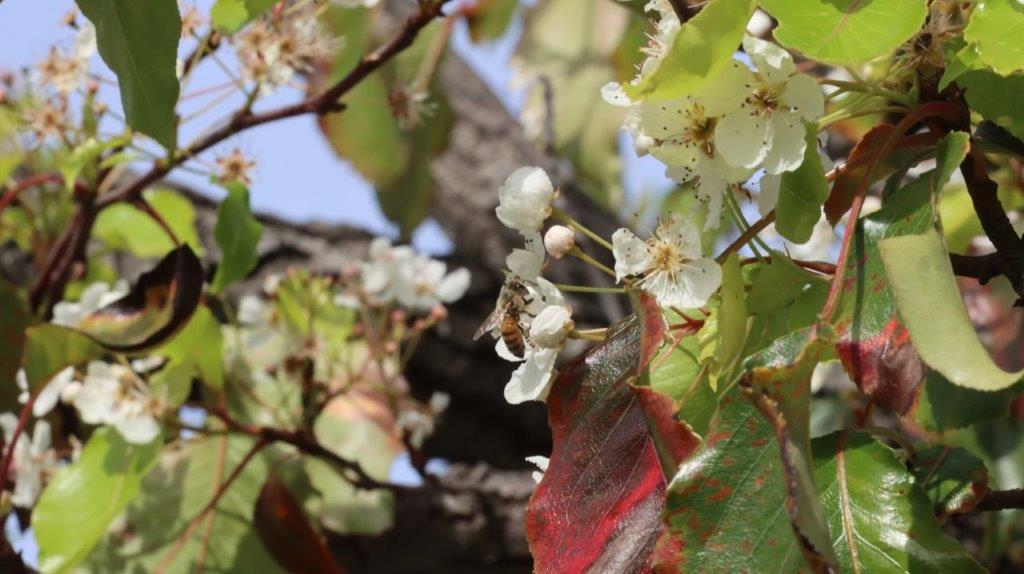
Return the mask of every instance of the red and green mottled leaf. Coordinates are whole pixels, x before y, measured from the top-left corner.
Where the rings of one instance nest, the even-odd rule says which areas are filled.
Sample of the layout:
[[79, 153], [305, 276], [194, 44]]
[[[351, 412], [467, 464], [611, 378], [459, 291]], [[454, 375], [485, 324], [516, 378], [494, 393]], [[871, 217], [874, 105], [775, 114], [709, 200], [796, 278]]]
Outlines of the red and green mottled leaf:
[[186, 244], [167, 254], [153, 269], [141, 275], [127, 295], [85, 317], [76, 327], [109, 349], [125, 352], [149, 349], [168, 339], [187, 323], [199, 304], [202, 293], [203, 271], [200, 261]]
[[257, 497], [253, 519], [254, 528], [268, 551], [283, 568], [295, 574], [342, 574], [343, 570], [335, 563], [329, 550], [311, 524], [299, 503], [291, 493], [285, 483], [274, 474], [270, 474]]
[[[650, 569], [655, 542], [662, 530], [665, 480], [658, 452], [659, 446], [668, 459], [680, 461], [690, 453], [682, 450], [697, 443], [684, 425], [672, 425], [661, 416], [667, 412], [666, 401], [642, 387], [636, 390], [631, 386], [654, 353], [665, 328], [662, 320], [652, 321], [651, 303], [640, 305], [648, 320], [640, 321], [635, 316], [613, 327], [606, 340], [561, 369], [548, 398], [549, 418], [554, 445], [547, 471], [530, 501], [527, 511], [527, 533], [537, 572], [632, 571]], [[657, 446], [648, 433], [647, 416], [655, 420], [651, 427], [661, 434]]]
[[944, 572], [971, 573], [984, 571], [957, 541], [945, 534], [932, 512], [932, 504], [913, 476], [889, 448], [878, 443], [867, 434], [859, 432], [840, 432], [814, 440], [815, 479], [833, 536], [834, 549], [842, 572]]
[[988, 472], [983, 461], [966, 449], [946, 446], [936, 446], [915, 453], [911, 460], [913, 472], [919, 484], [931, 500], [934, 512], [941, 522], [951, 516], [972, 511], [988, 491]]

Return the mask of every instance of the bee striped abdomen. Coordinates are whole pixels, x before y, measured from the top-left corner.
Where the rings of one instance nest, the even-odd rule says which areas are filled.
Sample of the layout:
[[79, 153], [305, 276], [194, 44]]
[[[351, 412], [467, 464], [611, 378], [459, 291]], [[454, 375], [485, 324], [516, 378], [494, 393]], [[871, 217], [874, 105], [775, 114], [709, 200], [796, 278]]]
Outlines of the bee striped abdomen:
[[500, 334], [506, 346], [511, 353], [518, 358], [522, 358], [525, 354], [526, 346], [525, 340], [519, 322], [518, 317], [516, 313], [507, 313], [503, 319], [500, 326]]

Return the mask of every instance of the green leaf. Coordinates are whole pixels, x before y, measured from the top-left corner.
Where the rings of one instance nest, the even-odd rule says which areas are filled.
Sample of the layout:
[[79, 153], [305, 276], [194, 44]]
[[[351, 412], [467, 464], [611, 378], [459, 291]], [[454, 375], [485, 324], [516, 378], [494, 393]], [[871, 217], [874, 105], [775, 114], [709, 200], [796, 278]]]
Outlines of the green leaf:
[[[323, 505], [319, 512], [323, 526], [340, 534], [363, 535], [377, 535], [391, 527], [394, 517], [392, 493], [386, 491], [357, 489], [339, 473], [337, 467], [321, 459], [305, 456], [303, 463], [312, 484], [323, 495]], [[386, 479], [397, 454], [393, 438], [387, 435], [376, 422], [358, 412], [358, 406], [347, 404], [344, 399], [328, 407], [315, 423], [314, 432], [321, 443], [334, 453], [359, 463], [370, 476], [381, 480]], [[341, 410], [338, 406], [348, 406], [347, 410]]]
[[760, 5], [780, 22], [774, 32], [775, 38], [786, 47], [800, 51], [809, 58], [833, 64], [858, 64], [886, 54], [913, 36], [923, 25], [927, 11], [927, 0], [834, 0], [826, 2], [819, 0], [761, 0]]
[[818, 150], [818, 143], [814, 127], [808, 127], [805, 138], [806, 144], [803, 162], [795, 171], [782, 173], [779, 184], [779, 194], [776, 209], [776, 229], [784, 237], [795, 243], [806, 243], [810, 238], [814, 227], [821, 218], [822, 207], [829, 194], [829, 188], [825, 178], [825, 172]]
[[750, 0], [710, 0], [695, 17], [681, 27], [667, 53], [653, 73], [645, 77], [636, 85], [627, 82], [623, 87], [627, 94], [634, 99], [672, 99], [694, 93], [709, 83], [729, 62], [739, 46], [755, 3]]
[[[244, 436], [223, 434], [186, 441], [178, 448], [168, 448], [161, 453], [158, 464], [142, 481], [142, 494], [130, 504], [123, 518], [90, 557], [89, 571], [99, 573], [148, 572], [252, 572], [275, 574], [282, 571], [264, 548], [252, 526], [253, 508], [259, 492], [267, 477], [271, 451], [267, 450], [251, 459], [198, 527], [186, 531], [189, 523], [196, 518], [253, 447], [253, 439]], [[279, 475], [286, 469], [289, 459], [282, 457], [274, 462], [275, 473]]]
[[175, 148], [177, 121], [175, 109], [179, 93], [179, 85], [176, 74], [177, 51], [181, 28], [181, 22], [176, 0], [150, 0], [142, 4], [136, 0], [76, 0], [79, 7], [96, 28], [98, 50], [104, 61], [117, 76], [126, 120], [129, 126], [151, 137], [168, 149]]
[[[32, 523], [40, 549], [40, 569], [49, 573], [70, 572], [85, 558], [100, 539], [110, 523], [138, 493], [143, 478], [156, 461], [161, 446], [158, 441], [147, 445], [133, 445], [125, 442], [113, 428], [100, 428], [93, 433], [77, 461], [61, 469], [48, 484], [32, 514]], [[71, 516], [75, 517], [73, 523], [68, 521]]]
[[709, 376], [709, 381], [713, 390], [717, 388], [720, 377], [727, 382], [739, 359], [747, 337], [747, 311], [745, 299], [745, 285], [738, 255], [733, 252], [723, 265], [723, 279], [717, 307], [715, 311], [715, 341], [713, 363]]
[[[175, 247], [174, 243], [163, 229], [147, 214], [134, 206], [124, 203], [119, 203], [101, 211], [95, 224], [93, 234], [114, 249], [127, 251], [140, 258], [154, 258], [163, 256]], [[189, 245], [197, 255], [203, 256], [204, 251], [195, 226], [196, 216], [195, 208], [189, 199], [175, 191], [162, 189], [144, 191], [143, 197], [168, 225], [181, 242]]]
[[[939, 234], [932, 229], [923, 234], [889, 238], [879, 242], [880, 253], [899, 309], [913, 341], [924, 362], [957, 385], [983, 391], [996, 391], [1013, 385], [1024, 376], [1024, 370], [1013, 373], [1005, 371], [995, 364], [980, 341], [970, 321], [958, 291], [948, 255]], [[921, 289], [922, 284], [929, 287], [925, 290]]]
[[957, 77], [957, 83], [962, 89], [970, 108], [992, 122], [1009, 131], [1018, 138], [1024, 138], [1024, 109], [1019, 104], [1019, 95], [1024, 92], [1024, 75], [1017, 73], [1004, 77], [987, 70], [971, 70]]
[[964, 31], [964, 38], [974, 46], [981, 60], [1003, 75], [1007, 75], [1024, 67], [1024, 48], [1018, 40], [1024, 33], [1024, 6], [1015, 0], [986, 0], [976, 4], [971, 14], [969, 22]]
[[924, 428], [933, 431], [940, 431], [962, 428], [981, 421], [1003, 418], [1008, 416], [1013, 398], [1022, 391], [1020, 384], [995, 392], [988, 392], [965, 388], [953, 384], [937, 372], [929, 371], [916, 408], [913, 412], [914, 420]]
[[58, 325], [46, 323], [27, 328], [26, 336], [25, 352], [23, 363], [30, 389], [35, 390], [40, 388], [54, 376], [68, 366], [78, 366], [103, 355], [103, 349], [85, 335]]
[[946, 446], [936, 446], [916, 452], [911, 459], [911, 469], [921, 487], [930, 499], [934, 513], [942, 522], [953, 515], [971, 512], [988, 491], [988, 472], [983, 461], [966, 449]]
[[764, 314], [779, 310], [794, 302], [811, 285], [822, 281], [819, 277], [799, 267], [789, 258], [777, 253], [773, 253], [770, 260], [765, 264], [758, 266], [751, 280], [751, 287], [747, 297], [747, 306], [751, 314]]
[[673, 399], [676, 403], [679, 414], [679, 419], [685, 421], [698, 435], [704, 435], [707, 431], [709, 423], [716, 410], [720, 393], [725, 391], [724, 385], [716, 393], [707, 382], [706, 370], [703, 375], [701, 365], [696, 356], [698, 342], [696, 336], [685, 337], [675, 348], [666, 346], [661, 352], [669, 357], [660, 355], [651, 362], [657, 367], [651, 369], [650, 376], [650, 385], [652, 389]]
[[239, 30], [251, 21], [260, 16], [279, 0], [217, 0], [210, 10], [210, 17], [213, 24], [228, 34], [232, 34]]
[[969, 71], [986, 68], [974, 46], [969, 46], [962, 37], [957, 36], [952, 38], [943, 45], [943, 53], [946, 64], [938, 88], [941, 93], [949, 84], [958, 80], [960, 76]]
[[32, 321], [25, 301], [18, 289], [4, 279], [0, 278], [0, 388], [5, 389], [5, 395], [9, 393], [13, 396], [15, 387], [15, 377], [22, 361], [22, 354], [26, 344], [26, 330]]
[[467, 10], [467, 20], [469, 28], [470, 37], [474, 43], [489, 42], [499, 39], [505, 32], [515, 15], [518, 5], [518, 0], [480, 0]]
[[220, 324], [207, 307], [200, 305], [183, 329], [162, 347], [154, 351], [167, 357], [170, 363], [164, 370], [177, 365], [189, 365], [190, 381], [192, 374], [202, 379], [205, 384], [214, 389], [222, 389], [224, 384], [223, 365], [223, 337]]
[[878, 443], [864, 432], [841, 432], [814, 440], [815, 481], [826, 509], [835, 552], [842, 572], [985, 572], [968, 554], [962, 545], [944, 533], [933, 514], [931, 502], [901, 461], [886, 447]]
[[237, 183], [228, 185], [228, 195], [220, 204], [214, 234], [221, 251], [221, 260], [212, 283], [211, 290], [216, 294], [233, 282], [244, 277], [255, 268], [258, 261], [257, 245], [262, 233], [263, 227], [255, 218], [251, 210], [248, 189], [243, 185]]

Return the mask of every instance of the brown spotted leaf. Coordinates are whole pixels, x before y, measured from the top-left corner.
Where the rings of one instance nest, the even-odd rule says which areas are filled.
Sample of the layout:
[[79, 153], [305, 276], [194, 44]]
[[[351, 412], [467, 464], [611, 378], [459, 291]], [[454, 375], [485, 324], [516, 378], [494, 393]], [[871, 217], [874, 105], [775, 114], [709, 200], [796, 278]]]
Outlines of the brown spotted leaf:
[[[646, 299], [640, 303], [643, 320], [633, 317], [611, 328], [607, 339], [563, 368], [548, 398], [553, 447], [549, 465], [527, 508], [527, 534], [537, 573], [649, 571], [655, 543], [662, 530], [665, 484], [659, 450], [667, 466], [678, 465], [698, 441], [684, 425], [675, 424], [666, 417], [672, 410], [671, 402], [643, 387], [632, 386], [656, 350], [664, 335], [664, 323], [652, 300]], [[658, 439], [653, 442], [648, 430], [649, 423]]]
[[934, 512], [941, 522], [952, 516], [972, 511], [988, 491], [989, 479], [987, 469], [983, 461], [964, 448], [944, 446], [936, 446], [915, 453], [911, 460], [911, 469], [919, 484], [932, 502]]
[[135, 352], [151, 348], [168, 339], [187, 323], [199, 304], [203, 286], [203, 268], [198, 258], [186, 244], [168, 253], [154, 268], [140, 276], [127, 295], [83, 318], [76, 327], [107, 348], [122, 352]]

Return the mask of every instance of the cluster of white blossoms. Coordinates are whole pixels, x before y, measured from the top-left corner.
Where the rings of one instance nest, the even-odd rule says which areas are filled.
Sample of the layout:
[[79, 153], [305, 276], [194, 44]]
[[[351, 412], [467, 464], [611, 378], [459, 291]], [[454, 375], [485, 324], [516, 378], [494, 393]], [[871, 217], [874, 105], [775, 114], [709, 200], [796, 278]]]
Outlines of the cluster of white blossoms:
[[266, 17], [251, 23], [233, 38], [242, 70], [243, 79], [257, 84], [264, 96], [280, 86], [291, 85], [296, 74], [312, 72], [314, 62], [332, 57], [339, 47], [340, 40], [331, 36], [320, 23], [315, 9], [294, 10], [281, 19]]
[[96, 34], [94, 26], [87, 20], [81, 18], [73, 45], [68, 48], [52, 47], [50, 53], [36, 66], [37, 80], [37, 86], [49, 86], [56, 90], [59, 94], [66, 95], [85, 86], [88, 76], [90, 60], [96, 52]]
[[[10, 502], [15, 506], [23, 508], [31, 508], [38, 498], [44, 483], [58, 468], [58, 462], [56, 454], [51, 448], [52, 431], [48, 421], [36, 421], [30, 441], [24, 432], [19, 435], [14, 446], [11, 467], [14, 477], [14, 489]], [[11, 413], [0, 414], [0, 426], [3, 430], [5, 445], [10, 444], [18, 423], [18, 417]]]
[[89, 362], [82, 386], [74, 395], [73, 402], [83, 421], [89, 424], [112, 425], [127, 442], [137, 444], [146, 444], [157, 438], [161, 428], [159, 420], [165, 410], [162, 400], [150, 394], [148, 386], [133, 369], [117, 364], [110, 364], [100, 361]]
[[[470, 272], [463, 267], [450, 272], [444, 262], [417, 252], [409, 245], [395, 246], [386, 238], [378, 237], [371, 242], [367, 260], [358, 263], [361, 291], [373, 304], [380, 305], [394, 303], [411, 311], [422, 312], [429, 311], [439, 305], [450, 304], [461, 298], [470, 285]], [[351, 305], [359, 303], [350, 297], [342, 295], [337, 302], [342, 304]]]
[[[725, 196], [734, 185], [744, 183], [761, 167], [769, 177], [794, 170], [802, 163], [806, 147], [806, 124], [818, 120], [824, 112], [824, 97], [818, 82], [811, 76], [797, 72], [792, 56], [778, 45], [747, 35], [743, 40], [743, 47], [756, 69], [752, 70], [742, 62], [733, 60], [697, 93], [673, 100], [652, 100], [633, 102], [618, 83], [607, 84], [602, 91], [605, 100], [611, 104], [631, 108], [623, 127], [633, 136], [635, 150], [639, 155], [650, 154], [667, 165], [666, 175], [680, 183], [692, 182], [700, 199], [708, 204], [707, 230], [718, 226]], [[654, 7], [665, 10], [659, 22], [659, 33], [636, 81], [656, 69], [664, 55], [662, 47], [670, 44], [680, 25], [671, 8]], [[773, 208], [776, 195], [760, 201], [761, 207]]]

